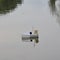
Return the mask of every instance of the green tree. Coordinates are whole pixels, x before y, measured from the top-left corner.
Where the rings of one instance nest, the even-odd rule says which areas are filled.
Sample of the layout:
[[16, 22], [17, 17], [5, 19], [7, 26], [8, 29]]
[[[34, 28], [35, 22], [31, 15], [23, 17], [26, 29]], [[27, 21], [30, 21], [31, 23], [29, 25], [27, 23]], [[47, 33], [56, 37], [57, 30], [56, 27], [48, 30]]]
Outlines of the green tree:
[[11, 11], [15, 9], [17, 6], [17, 4], [22, 4], [22, 0], [0, 0], [0, 14], [6, 14], [6, 13]]
[[56, 9], [55, 4], [56, 0], [50, 0], [49, 3], [50, 8], [53, 14], [54, 12], [55, 14]]

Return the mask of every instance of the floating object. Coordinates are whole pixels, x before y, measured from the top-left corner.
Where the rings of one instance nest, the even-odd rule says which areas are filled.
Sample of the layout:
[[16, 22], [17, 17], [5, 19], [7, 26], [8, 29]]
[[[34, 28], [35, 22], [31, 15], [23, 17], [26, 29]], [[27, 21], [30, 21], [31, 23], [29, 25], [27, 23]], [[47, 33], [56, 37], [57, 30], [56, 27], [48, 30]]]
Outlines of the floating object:
[[38, 31], [36, 30], [35, 30], [33, 35], [32, 32], [29, 32], [29, 35], [26, 34], [22, 35], [22, 41], [29, 42], [33, 42], [34, 40], [34, 43], [38, 43], [39, 41]]
[[38, 35], [22, 35], [22, 40], [33, 39], [39, 38], [38, 37]]

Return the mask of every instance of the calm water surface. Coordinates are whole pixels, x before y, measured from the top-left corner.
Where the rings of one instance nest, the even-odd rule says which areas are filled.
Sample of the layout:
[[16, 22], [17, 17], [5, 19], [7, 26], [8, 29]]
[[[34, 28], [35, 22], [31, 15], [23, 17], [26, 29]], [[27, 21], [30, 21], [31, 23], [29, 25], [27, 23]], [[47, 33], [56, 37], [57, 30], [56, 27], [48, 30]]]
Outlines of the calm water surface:
[[[59, 17], [60, 15], [58, 14], [57, 14], [59, 10], [59, 9], [55, 12], [52, 8], [54, 4], [53, 2], [51, 6], [49, 6], [49, 0], [24, 0], [22, 4], [17, 6], [18, 7], [13, 10], [15, 11], [9, 12], [10, 13], [0, 15], [0, 60], [60, 60], [60, 21]], [[22, 42], [21, 37], [22, 33], [23, 33], [27, 32], [32, 31], [32, 27], [34, 29], [38, 29], [39, 33], [39, 41], [40, 41], [34, 48], [33, 43], [29, 42]], [[54, 14], [51, 13], [54, 11]]]

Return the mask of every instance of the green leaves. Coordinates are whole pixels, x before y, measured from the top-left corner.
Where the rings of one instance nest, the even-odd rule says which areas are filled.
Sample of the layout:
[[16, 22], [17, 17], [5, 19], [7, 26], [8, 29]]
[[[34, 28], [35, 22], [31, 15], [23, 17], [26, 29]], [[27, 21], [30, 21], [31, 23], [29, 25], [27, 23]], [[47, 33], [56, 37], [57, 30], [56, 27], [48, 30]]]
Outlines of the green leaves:
[[49, 3], [50, 8], [53, 14], [55, 13], [56, 9], [55, 4], [56, 0], [50, 0]]
[[17, 6], [17, 4], [22, 4], [22, 0], [0, 0], [0, 14], [6, 14], [6, 13], [11, 11], [15, 9]]

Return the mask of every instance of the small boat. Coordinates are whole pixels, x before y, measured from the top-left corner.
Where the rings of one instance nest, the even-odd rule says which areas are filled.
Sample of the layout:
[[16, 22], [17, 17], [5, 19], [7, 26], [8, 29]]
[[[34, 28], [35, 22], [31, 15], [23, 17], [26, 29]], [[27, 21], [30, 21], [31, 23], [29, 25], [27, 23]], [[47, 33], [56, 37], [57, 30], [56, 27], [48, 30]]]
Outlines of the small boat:
[[33, 42], [34, 39], [35, 43], [38, 43], [39, 41], [38, 39], [39, 37], [36, 29], [34, 32], [34, 33], [33, 35], [31, 31], [29, 34], [30, 35], [24, 35], [26, 34], [22, 35], [22, 41], [28, 41]]
[[38, 37], [38, 35], [22, 35], [22, 40], [33, 39], [39, 38]]

